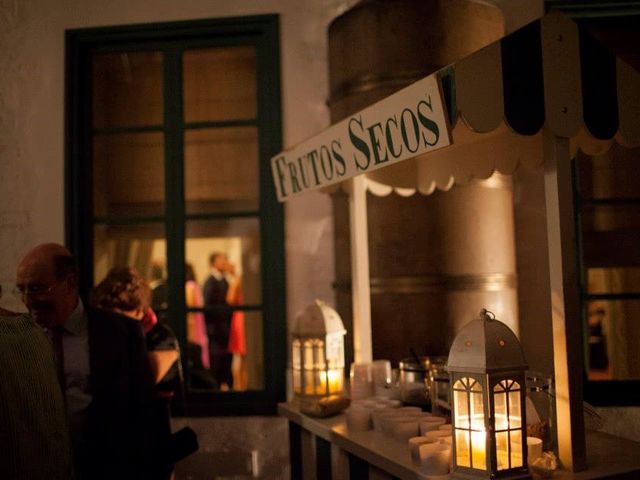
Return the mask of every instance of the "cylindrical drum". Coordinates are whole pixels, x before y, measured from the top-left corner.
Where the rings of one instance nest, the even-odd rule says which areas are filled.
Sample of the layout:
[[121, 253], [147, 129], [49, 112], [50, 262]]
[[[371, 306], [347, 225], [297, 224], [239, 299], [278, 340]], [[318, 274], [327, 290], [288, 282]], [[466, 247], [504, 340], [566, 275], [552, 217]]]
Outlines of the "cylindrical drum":
[[[480, 182], [427, 196], [401, 197], [394, 194], [380, 198], [368, 193], [368, 216], [372, 314], [373, 358], [390, 358], [394, 363], [407, 356], [411, 347], [421, 355], [441, 355], [447, 353], [453, 334], [460, 326], [476, 317], [482, 307], [493, 311], [500, 320], [517, 326], [515, 258], [511, 186], [503, 177], [496, 177], [486, 182]], [[337, 122], [412, 83], [500, 38], [504, 32], [504, 21], [500, 10], [485, 2], [466, 0], [368, 0], [359, 3], [333, 21], [329, 28], [330, 106], [332, 123]], [[337, 309], [347, 325], [351, 317], [349, 221], [348, 204], [343, 193], [334, 194], [336, 285]]]

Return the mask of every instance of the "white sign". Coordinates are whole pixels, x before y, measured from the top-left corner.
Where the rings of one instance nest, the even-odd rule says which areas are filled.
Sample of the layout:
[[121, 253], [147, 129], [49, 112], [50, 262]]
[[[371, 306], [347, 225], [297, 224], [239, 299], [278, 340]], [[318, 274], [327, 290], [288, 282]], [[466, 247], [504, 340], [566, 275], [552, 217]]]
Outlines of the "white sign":
[[332, 126], [321, 133], [271, 158], [272, 172], [279, 201], [284, 201], [298, 194], [340, 182], [361, 174], [381, 168], [451, 144], [451, 134], [443, 99], [439, 76], [433, 74], [417, 82]]

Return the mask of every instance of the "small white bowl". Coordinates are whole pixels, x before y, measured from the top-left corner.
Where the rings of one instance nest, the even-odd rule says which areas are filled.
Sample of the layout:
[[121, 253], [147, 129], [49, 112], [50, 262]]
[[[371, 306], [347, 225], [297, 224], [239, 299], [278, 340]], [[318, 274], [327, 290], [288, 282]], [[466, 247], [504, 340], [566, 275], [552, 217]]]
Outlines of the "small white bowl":
[[384, 402], [384, 403], [391, 408], [399, 408], [402, 406], [402, 402], [400, 400], [394, 399], [389, 399]]
[[412, 461], [416, 466], [420, 466], [420, 456], [419, 447], [424, 444], [437, 443], [436, 439], [431, 438], [422, 436], [408, 438], [408, 442], [410, 447]]
[[439, 444], [424, 444], [419, 447], [420, 463], [420, 470], [423, 474], [430, 475], [445, 475], [449, 473], [451, 450], [450, 446]]
[[393, 437], [397, 440], [401, 442], [406, 442], [409, 438], [417, 436], [419, 432], [418, 421], [414, 419], [408, 419], [400, 417], [394, 420], [393, 425]]
[[422, 409], [420, 407], [414, 406], [403, 406], [398, 409], [404, 413], [423, 413]]
[[351, 407], [345, 410], [346, 420], [347, 426], [349, 430], [358, 431], [366, 431], [371, 429], [371, 414], [369, 410], [357, 406], [355, 407]]
[[433, 431], [428, 431], [423, 435], [427, 437], [435, 438], [438, 440], [452, 436], [451, 432], [444, 431], [440, 430], [431, 430]]
[[[429, 417], [421, 418], [420, 425], [420, 434], [423, 435], [430, 431], [438, 430], [440, 426], [444, 424], [446, 420], [444, 418], [431, 416]], [[452, 432], [447, 432], [450, 434]]]
[[402, 414], [398, 412], [394, 409], [395, 410], [379, 415], [377, 423], [379, 427], [378, 430], [382, 433], [387, 436], [393, 436], [393, 423], [395, 419], [402, 416]]

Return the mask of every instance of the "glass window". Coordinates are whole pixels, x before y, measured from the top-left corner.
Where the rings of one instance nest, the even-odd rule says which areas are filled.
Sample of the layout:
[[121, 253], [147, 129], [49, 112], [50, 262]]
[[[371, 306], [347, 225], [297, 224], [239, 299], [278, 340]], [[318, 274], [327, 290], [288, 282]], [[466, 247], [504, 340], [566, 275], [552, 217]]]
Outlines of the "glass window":
[[256, 59], [255, 48], [248, 46], [200, 49], [186, 51], [183, 57], [184, 107], [185, 122], [200, 122], [225, 121], [243, 119], [252, 119], [257, 116]]
[[240, 211], [257, 211], [259, 202], [260, 192], [259, 183], [258, 136], [256, 127], [235, 127], [227, 128], [187, 130], [185, 134], [185, 184], [186, 210], [188, 214], [212, 213]]
[[[582, 306], [586, 343], [585, 360], [588, 380], [593, 381], [605, 388], [605, 380], [640, 380], [640, 358], [637, 347], [640, 342], [640, 252], [637, 247], [637, 239], [640, 235], [640, 194], [637, 187], [640, 180], [637, 166], [640, 159], [640, 149], [627, 148], [614, 144], [607, 152], [598, 156], [590, 156], [580, 153], [576, 159], [576, 190], [579, 195], [578, 207], [582, 281], [581, 286], [583, 302]], [[621, 395], [613, 395], [596, 385], [586, 384], [586, 392], [602, 392], [602, 398], [595, 399], [596, 403], [607, 404], [606, 396], [611, 400]], [[632, 391], [638, 389], [629, 385], [625, 390]]]
[[164, 215], [165, 182], [164, 167], [164, 141], [162, 133], [131, 133], [129, 134], [107, 135], [103, 134], [95, 135], [93, 145], [94, 156], [93, 167], [93, 193], [94, 215], [98, 217], [125, 217], [158, 216]]
[[92, 55], [93, 93], [92, 102], [93, 112], [93, 128], [99, 129], [155, 125], [161, 125], [163, 121], [163, 54], [157, 51], [137, 52], [122, 52]]
[[[157, 285], [158, 280], [162, 279], [166, 268], [166, 249], [164, 224], [159, 222], [114, 225], [96, 224], [94, 228], [94, 244], [93, 248], [94, 260], [94, 284], [99, 283], [113, 267], [133, 266], [150, 284], [153, 289]], [[166, 309], [166, 299], [163, 307], [154, 307]]]
[[588, 380], [623, 380], [640, 379], [640, 355], [638, 347], [640, 343], [640, 334], [637, 327], [640, 323], [640, 298], [631, 300], [594, 300], [586, 303], [588, 328], [587, 335], [588, 348], [587, 352], [588, 372]]
[[[237, 305], [260, 305], [262, 301], [262, 292], [261, 271], [262, 273], [260, 226], [257, 218], [231, 218], [211, 220], [190, 220], [186, 222], [185, 261], [192, 267], [195, 281], [204, 288], [204, 284], [214, 273], [214, 269], [221, 273], [227, 285], [225, 289], [234, 297], [226, 299], [227, 303]], [[205, 296], [204, 303], [208, 306], [212, 304]], [[232, 293], [228, 291], [230, 286], [236, 287]]]
[[[152, 288], [151, 307], [180, 340], [187, 399], [202, 413], [242, 413], [245, 405], [251, 404], [251, 413], [274, 413], [276, 402], [284, 400], [286, 349], [283, 228], [282, 206], [277, 202], [268, 166], [271, 156], [281, 150], [280, 119], [278, 17], [265, 14], [248, 20], [236, 19], [229, 37], [229, 19], [146, 26], [69, 31], [68, 110], [68, 177], [70, 186], [68, 218], [70, 248], [78, 254], [81, 269], [81, 288], [84, 296], [114, 267], [134, 266]], [[215, 255], [224, 260], [213, 265]], [[233, 403], [226, 394], [233, 391]]]

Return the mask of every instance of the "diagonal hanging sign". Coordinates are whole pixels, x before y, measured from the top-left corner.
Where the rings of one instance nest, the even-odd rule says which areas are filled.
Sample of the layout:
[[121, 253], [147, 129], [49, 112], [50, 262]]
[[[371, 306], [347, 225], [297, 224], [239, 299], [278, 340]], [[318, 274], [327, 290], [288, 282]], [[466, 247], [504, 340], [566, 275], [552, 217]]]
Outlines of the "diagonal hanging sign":
[[335, 124], [319, 134], [271, 158], [271, 167], [278, 198], [281, 202], [299, 194], [346, 180], [360, 174], [403, 161], [421, 154], [448, 146], [452, 143], [450, 127], [445, 109], [440, 80], [437, 74], [432, 74], [365, 109]]

